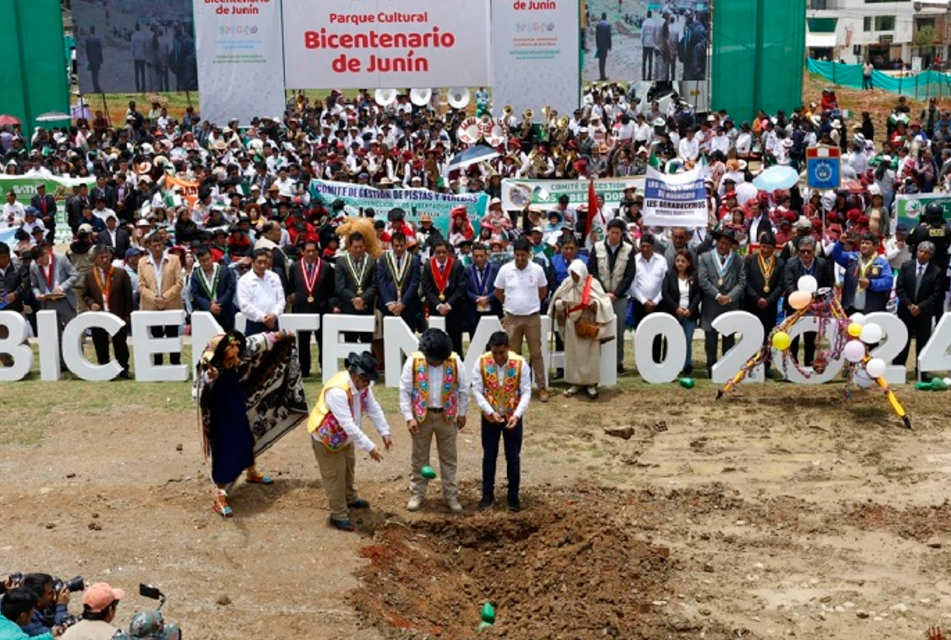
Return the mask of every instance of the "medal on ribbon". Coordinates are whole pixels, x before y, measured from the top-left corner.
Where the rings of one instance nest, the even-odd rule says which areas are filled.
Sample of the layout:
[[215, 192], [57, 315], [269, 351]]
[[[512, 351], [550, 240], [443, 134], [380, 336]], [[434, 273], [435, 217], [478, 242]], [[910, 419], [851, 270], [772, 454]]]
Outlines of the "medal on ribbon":
[[367, 257], [363, 258], [359, 275], [357, 273], [353, 261], [350, 255], [347, 255], [346, 260], [348, 268], [354, 281], [357, 286], [357, 296], [363, 296], [363, 289], [362, 285], [367, 265]]
[[314, 291], [321, 264], [319, 256], [310, 274], [308, 272], [307, 264], [304, 259], [301, 259], [300, 264], [302, 275], [307, 296], [307, 302], [312, 304], [315, 300]]
[[446, 298], [445, 291], [448, 285], [448, 279], [454, 265], [453, 259], [450, 255], [447, 259], [444, 269], [440, 271], [436, 258], [431, 258], [430, 263], [434, 283], [439, 293], [438, 297], [441, 302], [445, 302]]
[[764, 292], [768, 294], [770, 291], [770, 287], [769, 283], [776, 266], [776, 260], [775, 256], [771, 256], [768, 263], [763, 259], [762, 254], [757, 254], [759, 265], [765, 281]]
[[386, 255], [389, 268], [393, 277], [394, 282], [397, 288], [398, 298], [402, 298], [404, 284], [409, 271], [409, 265], [412, 257], [405, 255], [403, 257], [405, 261], [402, 263], [401, 268], [397, 268], [396, 261], [396, 257], [393, 251], [388, 251]]
[[212, 283], [209, 283], [205, 276], [204, 270], [199, 267], [198, 270], [199, 280], [210, 301], [217, 303], [217, 290], [220, 274], [220, 265], [214, 263], [213, 268]]

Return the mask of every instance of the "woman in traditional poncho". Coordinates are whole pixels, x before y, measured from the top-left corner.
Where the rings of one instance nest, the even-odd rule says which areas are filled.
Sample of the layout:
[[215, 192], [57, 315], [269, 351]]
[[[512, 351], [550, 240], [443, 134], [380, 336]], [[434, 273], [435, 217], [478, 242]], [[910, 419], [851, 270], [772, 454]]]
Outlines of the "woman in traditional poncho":
[[588, 274], [587, 266], [580, 260], [574, 260], [569, 267], [569, 277], [565, 279], [556, 291], [549, 307], [549, 313], [565, 342], [565, 380], [570, 386], [563, 395], [570, 397], [585, 389], [589, 398], [597, 399], [600, 380], [601, 345], [615, 338], [615, 315], [611, 301], [598, 281]]

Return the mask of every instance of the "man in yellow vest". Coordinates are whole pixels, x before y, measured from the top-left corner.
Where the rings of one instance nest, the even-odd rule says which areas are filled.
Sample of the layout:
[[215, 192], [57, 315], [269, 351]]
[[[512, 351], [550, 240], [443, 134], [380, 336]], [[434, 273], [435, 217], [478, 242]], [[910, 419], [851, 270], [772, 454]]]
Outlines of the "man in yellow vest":
[[519, 495], [520, 475], [520, 454], [523, 431], [523, 416], [527, 411], [531, 396], [531, 379], [524, 358], [510, 351], [508, 334], [503, 331], [492, 333], [487, 346], [488, 351], [481, 356], [473, 374], [472, 388], [475, 401], [482, 412], [481, 435], [483, 450], [482, 474], [483, 482], [483, 495], [478, 507], [481, 511], [493, 506], [496, 465], [499, 449], [499, 438], [503, 440], [506, 462], [508, 489], [508, 506], [510, 511], [517, 512], [521, 510]]
[[344, 531], [353, 531], [354, 527], [349, 518], [349, 509], [368, 509], [370, 504], [358, 496], [354, 482], [355, 457], [354, 446], [368, 453], [373, 460], [380, 462], [383, 458], [378, 449], [360, 427], [363, 415], [368, 415], [381, 437], [386, 450], [390, 450], [393, 444], [386, 418], [371, 389], [371, 383], [378, 378], [377, 361], [368, 351], [361, 354], [351, 353], [345, 361], [346, 370], [337, 373], [324, 385], [316, 405], [308, 418], [308, 431], [312, 437], [312, 444], [329, 504], [331, 526]]
[[425, 497], [428, 481], [421, 473], [422, 467], [429, 466], [431, 443], [435, 434], [440, 467], [443, 498], [453, 514], [464, 511], [459, 501], [456, 482], [457, 458], [456, 442], [457, 432], [465, 427], [469, 400], [466, 377], [461, 358], [452, 351], [453, 345], [449, 335], [441, 329], [429, 328], [420, 336], [419, 351], [411, 355], [405, 363], [400, 382], [400, 409], [412, 438], [412, 472], [410, 485], [411, 495], [407, 507], [411, 512], [419, 509]]

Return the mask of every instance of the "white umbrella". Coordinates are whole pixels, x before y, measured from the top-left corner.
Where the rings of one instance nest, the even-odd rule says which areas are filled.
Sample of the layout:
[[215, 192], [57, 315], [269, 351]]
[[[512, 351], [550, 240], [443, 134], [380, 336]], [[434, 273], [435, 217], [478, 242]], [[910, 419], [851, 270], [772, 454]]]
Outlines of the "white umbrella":
[[70, 115], [66, 113], [58, 112], [47, 112], [35, 118], [36, 122], [53, 122], [67, 120], [67, 121], [71, 119]]
[[449, 171], [460, 169], [464, 169], [474, 164], [493, 159], [502, 155], [497, 151], [490, 147], [482, 145], [476, 145], [454, 155], [449, 165]]

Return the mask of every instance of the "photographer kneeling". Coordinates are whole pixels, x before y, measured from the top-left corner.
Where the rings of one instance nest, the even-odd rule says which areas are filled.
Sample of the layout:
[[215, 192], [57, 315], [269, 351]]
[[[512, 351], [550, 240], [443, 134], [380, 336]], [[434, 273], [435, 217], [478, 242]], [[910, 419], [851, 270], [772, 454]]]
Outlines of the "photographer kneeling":
[[82, 620], [72, 626], [61, 636], [61, 640], [110, 640], [119, 629], [111, 624], [115, 617], [118, 604], [125, 596], [125, 592], [120, 589], [115, 589], [105, 583], [95, 583], [85, 590], [82, 601], [83, 605]]
[[[0, 640], [28, 640], [30, 636], [23, 629], [31, 623], [37, 602], [35, 595], [26, 588], [14, 588], [6, 592], [0, 602]], [[59, 637], [60, 629], [56, 626], [52, 634], [48, 633], [36, 636], [37, 640], [50, 640], [54, 637]]]
[[69, 615], [68, 606], [70, 599], [70, 592], [65, 586], [57, 592], [54, 585], [54, 579], [50, 574], [36, 573], [26, 574], [22, 581], [21, 588], [31, 593], [35, 599], [35, 607], [30, 621], [23, 627], [23, 631], [30, 637], [40, 636], [51, 632], [52, 628], [60, 626]]

